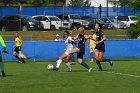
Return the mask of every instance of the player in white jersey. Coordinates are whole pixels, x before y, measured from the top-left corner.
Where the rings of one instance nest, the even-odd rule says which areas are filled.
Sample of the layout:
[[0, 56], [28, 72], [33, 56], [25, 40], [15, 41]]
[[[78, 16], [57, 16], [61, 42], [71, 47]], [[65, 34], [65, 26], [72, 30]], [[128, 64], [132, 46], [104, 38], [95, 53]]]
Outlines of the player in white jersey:
[[69, 59], [69, 58], [63, 56], [65, 56], [65, 52], [68, 52], [74, 48], [73, 43], [75, 43], [75, 42], [70, 35], [70, 32], [66, 31], [64, 31], [64, 37], [66, 40], [65, 41], [66, 47], [65, 51], [59, 58], [56, 62], [57, 62], [56, 68], [53, 69], [57, 71], [58, 71], [59, 68], [61, 63], [62, 63], [62, 60], [65, 59], [67, 67], [68, 67], [68, 72], [69, 72], [73, 71], [71, 70], [71, 66], [69, 62], [68, 63]]

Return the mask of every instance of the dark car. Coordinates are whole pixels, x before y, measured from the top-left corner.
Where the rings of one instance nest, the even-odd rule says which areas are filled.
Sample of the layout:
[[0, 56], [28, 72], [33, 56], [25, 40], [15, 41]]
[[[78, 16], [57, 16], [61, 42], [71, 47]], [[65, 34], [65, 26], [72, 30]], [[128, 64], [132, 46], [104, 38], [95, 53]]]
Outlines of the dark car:
[[0, 30], [3, 31], [19, 30], [23, 31], [34, 30], [41, 30], [42, 28], [42, 24], [38, 21], [35, 20], [29, 16], [25, 15], [9, 15], [11, 16], [6, 16], [1, 19], [0, 22]]
[[88, 28], [88, 26], [92, 20], [93, 18], [90, 16], [81, 16], [82, 24], [85, 28]]
[[103, 29], [113, 29], [114, 28], [112, 24], [110, 23], [106, 23], [104, 22], [100, 19], [94, 19], [89, 23], [88, 28], [89, 29], [95, 29], [95, 24], [97, 23], [101, 24]]

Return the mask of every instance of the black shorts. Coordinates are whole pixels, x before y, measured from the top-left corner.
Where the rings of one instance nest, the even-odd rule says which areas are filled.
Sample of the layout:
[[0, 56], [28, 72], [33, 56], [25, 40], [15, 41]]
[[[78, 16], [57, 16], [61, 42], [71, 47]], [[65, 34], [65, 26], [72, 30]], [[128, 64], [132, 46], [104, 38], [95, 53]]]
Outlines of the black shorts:
[[80, 51], [80, 52], [84, 53], [85, 51], [85, 47], [83, 46], [79, 46], [77, 47]]
[[84, 53], [85, 52], [80, 52], [78, 53], [77, 54], [77, 60], [79, 58], [83, 59]]
[[21, 52], [21, 47], [15, 47], [14, 51], [17, 53], [19, 53], [20, 50]]
[[100, 52], [105, 52], [105, 45], [104, 44], [102, 45], [98, 45], [94, 48], [96, 49]]

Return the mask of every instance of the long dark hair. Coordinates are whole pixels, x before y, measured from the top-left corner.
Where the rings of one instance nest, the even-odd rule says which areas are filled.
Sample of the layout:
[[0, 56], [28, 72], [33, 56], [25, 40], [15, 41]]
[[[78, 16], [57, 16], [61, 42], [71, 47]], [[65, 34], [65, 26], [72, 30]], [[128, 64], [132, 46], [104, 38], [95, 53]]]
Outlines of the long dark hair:
[[102, 24], [99, 23], [95, 23], [99, 25], [100, 29], [102, 29]]
[[68, 31], [64, 31], [64, 33], [68, 33], [66, 34], [70, 35], [70, 32]]

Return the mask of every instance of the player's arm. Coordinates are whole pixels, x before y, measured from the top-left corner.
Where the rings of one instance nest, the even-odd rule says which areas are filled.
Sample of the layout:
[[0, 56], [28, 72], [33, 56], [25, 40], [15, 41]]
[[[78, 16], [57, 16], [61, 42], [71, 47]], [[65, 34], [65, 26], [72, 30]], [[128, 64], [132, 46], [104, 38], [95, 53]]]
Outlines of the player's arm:
[[100, 41], [96, 41], [96, 44], [98, 44], [107, 40], [107, 37], [104, 35], [102, 35], [102, 39]]
[[4, 51], [6, 51], [6, 46], [4, 41], [1, 35], [0, 36], [0, 42], [2, 46]]
[[6, 51], [6, 46], [4, 41], [1, 35], [0, 36], [0, 42], [3, 48], [3, 52], [7, 54], [9, 53]]
[[84, 35], [85, 38], [88, 39], [95, 41], [97, 41], [91, 37], [93, 36], [90, 36]]
[[74, 38], [73, 36], [73, 40], [77, 40], [79, 36], [79, 34], [77, 34]]
[[73, 37], [69, 37], [68, 40], [70, 42], [74, 44], [77, 42], [73, 39], [71, 38]]

